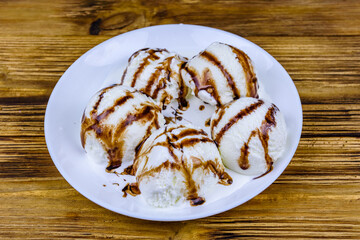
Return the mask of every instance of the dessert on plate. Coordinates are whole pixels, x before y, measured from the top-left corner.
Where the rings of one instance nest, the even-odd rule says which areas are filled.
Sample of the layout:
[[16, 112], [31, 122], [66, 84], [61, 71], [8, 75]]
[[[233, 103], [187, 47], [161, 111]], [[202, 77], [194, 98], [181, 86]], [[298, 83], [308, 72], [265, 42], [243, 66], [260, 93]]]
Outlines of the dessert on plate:
[[214, 42], [203, 51], [189, 60], [181, 70], [181, 74], [185, 82], [192, 90], [195, 95], [206, 103], [219, 106], [230, 102], [241, 97], [258, 97], [258, 83], [251, 59], [242, 51], [225, 43]]
[[244, 97], [229, 103], [217, 109], [212, 117], [211, 124], [211, 136], [218, 146], [225, 166], [230, 169], [241, 174], [250, 175], [261, 175], [271, 170], [273, 162], [279, 159], [285, 148], [287, 134], [285, 121], [279, 109], [273, 104], [267, 101], [260, 99]]
[[[151, 49], [147, 48], [137, 51], [130, 57], [120, 83], [101, 90], [93, 96], [84, 112], [81, 127], [81, 142], [87, 154], [92, 160], [105, 166], [109, 173], [125, 162], [129, 165], [122, 173], [135, 176], [135, 182], [126, 184], [122, 191], [133, 196], [140, 195], [149, 205], [162, 208], [181, 205], [187, 202], [192, 206], [202, 205], [218, 184], [227, 185], [233, 184], [231, 176], [225, 172], [225, 166], [239, 174], [260, 177], [272, 170], [273, 163], [279, 159], [285, 148], [287, 134], [285, 121], [279, 109], [269, 100], [263, 88], [260, 88], [251, 59], [242, 51], [227, 44], [216, 42], [189, 60], [167, 50], [158, 48]], [[192, 122], [190, 118], [205, 119], [209, 122], [211, 135], [205, 132], [207, 124], [198, 127], [184, 122]], [[201, 109], [206, 108], [198, 102], [211, 104], [209, 110], [199, 118]], [[167, 116], [168, 110], [172, 112], [173, 118]], [[178, 110], [172, 103], [178, 101]], [[180, 116], [187, 111], [186, 119]], [[193, 95], [188, 94], [192, 90]]]
[[206, 198], [217, 183], [228, 185], [232, 183], [231, 177], [226, 173], [217, 148], [213, 141], [202, 129], [189, 125], [170, 124], [153, 132], [151, 136], [142, 144], [137, 153], [133, 168], [135, 172], [136, 180], [140, 190], [141, 194], [150, 205], [157, 207], [169, 207], [183, 202], [188, 200], [193, 207], [204, 203]]
[[186, 108], [186, 103], [185, 98], [188, 92], [187, 88], [184, 83], [180, 75], [180, 68], [185, 63], [186, 59], [174, 53], [172, 53], [165, 49], [156, 48], [154, 49], [144, 48], [146, 49], [140, 49], [131, 56], [128, 61], [128, 65], [123, 74], [120, 84], [123, 85], [132, 87], [144, 93], [152, 98], [163, 107], [166, 107], [173, 99], [178, 99], [180, 108]]
[[152, 99], [132, 88], [119, 85], [113, 85], [97, 92], [90, 100], [83, 114], [81, 126], [81, 143], [89, 158], [98, 163], [105, 165], [107, 171], [111, 171], [121, 166], [122, 162], [132, 162], [135, 156], [135, 148], [150, 135], [155, 130], [163, 126], [165, 122], [164, 118], [159, 107]]

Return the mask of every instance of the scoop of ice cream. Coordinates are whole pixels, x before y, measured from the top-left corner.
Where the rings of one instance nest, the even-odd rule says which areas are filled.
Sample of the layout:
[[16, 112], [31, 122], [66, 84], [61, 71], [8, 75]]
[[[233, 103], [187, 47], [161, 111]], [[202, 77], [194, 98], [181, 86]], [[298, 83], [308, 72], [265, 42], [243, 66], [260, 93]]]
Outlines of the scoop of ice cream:
[[184, 201], [189, 200], [192, 206], [203, 204], [206, 196], [217, 183], [227, 185], [232, 183], [231, 177], [224, 171], [219, 152], [215, 144], [203, 130], [190, 126], [171, 124], [167, 126], [157, 130], [148, 138], [140, 148], [134, 163], [135, 176], [142, 195], [150, 205], [157, 207], [168, 207]]
[[92, 97], [85, 110], [83, 115], [81, 127], [81, 137], [82, 145], [90, 159], [94, 161], [107, 166], [106, 169], [110, 171], [120, 166], [122, 162], [133, 162], [135, 155], [135, 148], [155, 130], [163, 126], [165, 122], [164, 118], [160, 112], [161, 110], [152, 99], [132, 88], [118, 85], [113, 85], [98, 92]]
[[279, 159], [285, 148], [287, 134], [285, 121], [279, 109], [273, 104], [264, 100], [244, 97], [229, 103], [217, 109], [212, 117], [211, 124], [211, 131], [212, 137], [218, 146], [225, 166], [232, 170], [245, 175], [261, 175], [271, 170], [273, 162]]
[[196, 96], [205, 102], [214, 105], [223, 105], [241, 97], [258, 97], [257, 88], [258, 90], [258, 84], [251, 60], [244, 52], [232, 46], [223, 43], [215, 42], [208, 47], [203, 51], [188, 61], [184, 68], [181, 70], [181, 74], [185, 82], [193, 91]]
[[145, 48], [147, 49], [142, 49], [134, 53], [129, 59], [128, 65], [122, 77], [121, 84], [127, 86], [133, 87], [151, 97], [156, 101], [164, 106], [170, 103], [174, 99], [178, 99], [180, 104], [186, 104], [185, 98], [188, 91], [180, 75], [180, 69], [185, 60], [185, 59], [174, 53], [172, 53], [165, 49], [153, 49]]

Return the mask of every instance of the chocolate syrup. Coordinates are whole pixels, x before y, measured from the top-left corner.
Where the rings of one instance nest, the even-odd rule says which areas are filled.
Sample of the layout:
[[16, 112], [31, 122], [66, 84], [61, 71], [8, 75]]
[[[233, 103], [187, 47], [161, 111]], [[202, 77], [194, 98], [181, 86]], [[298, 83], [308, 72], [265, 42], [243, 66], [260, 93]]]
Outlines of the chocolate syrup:
[[132, 196], [135, 196], [141, 194], [140, 190], [137, 183], [129, 183], [122, 189], [123, 195], [123, 197], [126, 197], [128, 193], [129, 194]]
[[135, 172], [133, 166], [134, 165], [131, 165], [129, 166], [123, 170], [124, 171], [120, 174], [123, 175], [128, 175], [135, 176]]
[[208, 127], [210, 127], [211, 120], [209, 117], [205, 122], [205, 126]]
[[247, 97], [251, 97], [258, 98], [257, 87], [257, 79], [255, 73], [251, 64], [251, 61], [249, 57], [242, 51], [236, 48], [229, 45], [232, 49], [232, 51], [236, 54], [238, 61], [241, 65], [245, 74], [247, 91], [246, 95]]
[[190, 202], [191, 206], [195, 206], [202, 205], [205, 201], [205, 199], [201, 197], [196, 197], [198, 198], [190, 199]]
[[[198, 196], [198, 189], [192, 177], [193, 171], [198, 168], [203, 168], [203, 171], [210, 171], [219, 177], [219, 183], [221, 184], [228, 185], [232, 183], [231, 177], [215, 162], [211, 160], [206, 161], [193, 157], [192, 158], [193, 163], [191, 169], [185, 162], [183, 152], [185, 147], [192, 147], [201, 142], [213, 142], [203, 130], [191, 129], [181, 126], [170, 128], [165, 128], [164, 132], [155, 138], [165, 135], [165, 141], [154, 144], [148, 149], [141, 153], [135, 160], [134, 165], [136, 169], [141, 157], [143, 157], [147, 160], [144, 156], [150, 152], [155, 146], [162, 146], [167, 148], [172, 159], [171, 163], [168, 159], [156, 168], [152, 168], [141, 173], [138, 172], [137, 181], [141, 181], [141, 178], [148, 176], [154, 176], [164, 169], [175, 169], [181, 172], [184, 177], [187, 190], [187, 194], [186, 198], [190, 200], [190, 204], [193, 206], [199, 205], [205, 202], [204, 198]], [[179, 156], [174, 152], [179, 150], [182, 154]], [[201, 134], [201, 137], [191, 138], [191, 136], [197, 136]], [[178, 129], [182, 129], [179, 131], [173, 132]]]
[[261, 100], [258, 100], [258, 101], [254, 103], [242, 110], [228, 121], [228, 123], [216, 134], [215, 138], [215, 142], [219, 144], [221, 140], [221, 139], [225, 133], [227, 131], [238, 121], [244, 117], [250, 114], [254, 111], [259, 107], [265, 103]]
[[135, 72], [133, 76], [133, 78], [130, 86], [133, 87], [135, 86], [137, 80], [140, 76], [143, 71], [146, 67], [146, 66], [150, 64], [150, 60], [155, 61], [153, 60], [158, 60], [159, 58], [156, 54], [157, 52], [161, 52], [165, 50], [163, 49], [149, 49], [151, 50], [146, 50], [147, 54], [148, 52], [148, 56], [144, 58], [139, 66]]
[[234, 97], [234, 99], [238, 99], [240, 96], [240, 92], [237, 88], [231, 75], [225, 68], [217, 58], [217, 57], [210, 53], [210, 52], [205, 51], [201, 53], [200, 56], [206, 59], [214, 65], [219, 69], [220, 69], [222, 73], [226, 79], [230, 88], [232, 89]]
[[84, 117], [83, 118], [81, 129], [81, 135], [82, 145], [85, 146], [87, 132], [92, 131], [96, 133], [96, 137], [100, 139], [103, 146], [108, 155], [109, 162], [106, 171], [111, 172], [115, 169], [121, 166], [123, 155], [123, 148], [124, 142], [123, 137], [126, 127], [138, 121], [147, 122], [151, 122], [145, 134], [144, 138], [149, 136], [152, 129], [156, 129], [160, 127], [157, 117], [157, 113], [161, 110], [154, 104], [150, 103], [148, 104], [144, 103], [140, 105], [141, 109], [136, 109], [135, 113], [129, 113], [125, 118], [114, 127], [109, 125], [100, 124], [106, 119], [115, 111], [117, 107], [121, 106], [134, 97], [133, 92], [126, 92], [126, 95], [121, 97], [114, 102], [114, 104], [100, 113], [98, 113], [98, 107], [105, 93], [114, 86], [112, 86], [102, 90], [96, 103], [90, 113], [90, 118]]

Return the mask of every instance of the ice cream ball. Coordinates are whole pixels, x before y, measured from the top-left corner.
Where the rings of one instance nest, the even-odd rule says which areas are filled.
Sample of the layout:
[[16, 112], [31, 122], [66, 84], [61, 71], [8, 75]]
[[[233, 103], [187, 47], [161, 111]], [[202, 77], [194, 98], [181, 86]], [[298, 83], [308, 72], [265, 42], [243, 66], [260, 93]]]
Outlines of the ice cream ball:
[[134, 159], [136, 147], [142, 142], [155, 130], [161, 127], [166, 123], [158, 105], [149, 97], [133, 88], [119, 85], [113, 85], [97, 92], [90, 100], [83, 114], [81, 125], [81, 143], [87, 154], [88, 158], [97, 163], [103, 165], [108, 172], [120, 167], [123, 162], [132, 163]]
[[272, 169], [273, 162], [277, 161], [281, 156], [284, 151], [286, 142], [287, 135], [286, 124], [283, 116], [278, 107], [270, 102], [260, 99], [244, 97], [229, 103], [217, 109], [211, 119], [211, 134], [218, 147], [225, 166], [234, 171], [246, 175], [259, 176], [266, 173]]
[[133, 87], [151, 97], [164, 108], [173, 100], [177, 99], [181, 108], [185, 108], [187, 103], [185, 99], [188, 92], [188, 89], [184, 83], [180, 75], [180, 69], [185, 62], [186, 59], [165, 49], [153, 48], [155, 49], [145, 48], [146, 49], [141, 49], [136, 52], [129, 58], [127, 66], [123, 74], [120, 84], [123, 85]]
[[226, 173], [220, 157], [219, 151], [213, 141], [202, 129], [189, 125], [170, 124], [155, 131], [144, 143], [140, 148], [134, 163], [135, 176], [142, 195], [148, 204], [157, 207], [168, 207], [180, 204], [189, 201], [191, 206], [195, 206], [203, 204], [208, 195], [218, 183], [228, 185], [232, 183], [231, 177]]
[[184, 81], [191, 89], [194, 94], [203, 101], [212, 105], [223, 105], [241, 97], [252, 97], [257, 98], [259, 85], [254, 69], [252, 61], [246, 53], [237, 48], [227, 44], [218, 42], [214, 42], [203, 51], [188, 61], [181, 70], [181, 74]]

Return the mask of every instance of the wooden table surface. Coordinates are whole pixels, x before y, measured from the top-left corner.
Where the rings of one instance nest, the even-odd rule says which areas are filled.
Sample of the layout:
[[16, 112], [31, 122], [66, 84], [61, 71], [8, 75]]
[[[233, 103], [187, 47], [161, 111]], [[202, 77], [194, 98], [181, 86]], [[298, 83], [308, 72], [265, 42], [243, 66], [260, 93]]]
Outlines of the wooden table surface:
[[[68, 238], [101, 239], [222, 239], [243, 237], [247, 239], [260, 238], [305, 238], [360, 239], [360, 15], [360, 0], [288, 1], [211, 1], [186, 0], [172, 1], [60, 0], [52, 1], [0, 0], [0, 238], [7, 239], [64, 239]], [[134, 219], [114, 213], [95, 204], [84, 197], [71, 187], [58, 172], [48, 153], [44, 137], [44, 116], [47, 102], [53, 88], [66, 69], [80, 56], [88, 50], [113, 36], [142, 27], [170, 23], [183, 23], [203, 25], [228, 31], [244, 37], [265, 49], [281, 63], [291, 76], [299, 92], [303, 106], [304, 119], [302, 137], [296, 153], [286, 171], [265, 191], [245, 204], [223, 213], [202, 219], [180, 222], [154, 222]]]

